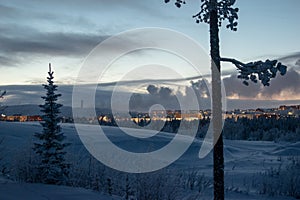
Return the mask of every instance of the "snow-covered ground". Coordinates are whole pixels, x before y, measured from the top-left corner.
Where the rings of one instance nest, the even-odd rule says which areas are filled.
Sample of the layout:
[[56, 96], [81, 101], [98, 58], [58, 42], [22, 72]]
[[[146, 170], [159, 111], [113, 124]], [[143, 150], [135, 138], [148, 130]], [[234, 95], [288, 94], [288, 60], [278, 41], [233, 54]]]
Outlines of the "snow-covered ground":
[[[225, 179], [227, 191], [226, 196], [227, 199], [283, 199], [283, 197], [273, 197], [263, 196], [254, 191], [245, 192], [250, 183], [245, 183], [246, 181], [251, 180], [260, 173], [272, 167], [275, 168], [282, 164], [282, 160], [300, 156], [300, 142], [292, 143], [280, 143], [256, 141], [237, 141], [225, 140], [224, 152], [225, 156]], [[88, 190], [80, 188], [74, 188], [63, 186], [52, 186], [40, 184], [16, 183], [2, 178], [0, 181], [0, 199], [93, 199], [111, 199], [112, 197], [107, 196]], [[12, 163], [32, 146], [33, 134], [41, 131], [41, 126], [37, 123], [18, 123], [0, 122], [0, 138], [4, 136], [4, 140], [1, 145], [0, 154], [4, 155], [2, 162]], [[174, 135], [167, 133], [163, 133], [146, 140], [128, 137], [115, 127], [103, 127], [104, 131], [115, 144], [130, 151], [139, 152], [153, 151], [162, 147], [167, 144], [173, 139]], [[186, 153], [168, 168], [170, 169], [191, 170], [195, 170], [199, 171], [208, 177], [212, 177], [212, 153], [208, 154], [205, 158], [199, 160], [198, 154], [203, 140], [195, 140]], [[73, 143], [69, 148], [69, 153], [78, 154], [88, 154], [78, 136], [73, 124], [63, 124], [62, 129], [67, 137], [67, 141]], [[207, 194], [207, 198], [203, 197], [199, 199], [211, 199], [211, 189]], [[141, 134], [145, 134], [145, 132], [137, 130], [131, 130]], [[93, 125], [81, 125], [88, 129]], [[284, 199], [293, 199], [286, 196]]]
[[75, 188], [64, 186], [47, 185], [41, 184], [18, 183], [10, 181], [6, 179], [0, 177], [0, 200], [23, 200], [21, 199], [29, 200], [119, 200], [120, 198], [107, 195], [81, 188]]

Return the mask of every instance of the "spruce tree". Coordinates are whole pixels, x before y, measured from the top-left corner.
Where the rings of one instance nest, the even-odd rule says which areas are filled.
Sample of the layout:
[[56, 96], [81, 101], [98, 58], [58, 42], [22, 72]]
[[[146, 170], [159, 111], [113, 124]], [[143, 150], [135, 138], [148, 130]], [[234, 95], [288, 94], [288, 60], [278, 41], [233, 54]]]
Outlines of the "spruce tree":
[[65, 147], [69, 144], [64, 143], [65, 137], [63, 133], [61, 132], [61, 128], [59, 124], [61, 119], [59, 115], [62, 104], [57, 103], [58, 98], [62, 94], [56, 94], [57, 88], [58, 86], [54, 84], [53, 77], [54, 72], [51, 69], [51, 64], [49, 64], [49, 70], [47, 80], [48, 84], [43, 84], [43, 86], [46, 91], [46, 96], [40, 97], [45, 101], [43, 105], [40, 105], [41, 110], [42, 114], [43, 112], [41, 126], [42, 124], [43, 129], [42, 133], [36, 133], [35, 136], [40, 141], [34, 144], [34, 150], [39, 157], [38, 172], [38, 180], [43, 183], [50, 184], [65, 184], [68, 176], [68, 170], [69, 166], [65, 160]]

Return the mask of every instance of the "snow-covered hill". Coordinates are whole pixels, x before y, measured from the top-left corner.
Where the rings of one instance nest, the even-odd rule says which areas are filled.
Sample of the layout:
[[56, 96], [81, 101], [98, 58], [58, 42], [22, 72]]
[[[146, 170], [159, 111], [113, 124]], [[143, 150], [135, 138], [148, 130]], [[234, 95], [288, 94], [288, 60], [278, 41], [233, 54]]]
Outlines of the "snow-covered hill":
[[[245, 183], [245, 181], [251, 180], [260, 173], [271, 168], [276, 168], [283, 163], [282, 160], [300, 156], [300, 142], [292, 143], [280, 143], [256, 141], [237, 141], [225, 140], [224, 152], [225, 156], [225, 178], [228, 199], [259, 199], [264, 198], [269, 199], [265, 196], [261, 196], [250, 190], [246, 194], [240, 191], [245, 191], [250, 183]], [[18, 199], [25, 196], [29, 199], [106, 199], [111, 197], [102, 196], [98, 193], [83, 189], [53, 186], [47, 186], [39, 184], [19, 184], [2, 180], [0, 190], [0, 199]], [[42, 130], [39, 123], [18, 123], [0, 122], [0, 138], [4, 137], [0, 154], [4, 155], [2, 162], [11, 163], [16, 162], [17, 159], [28, 151], [31, 147], [34, 139], [33, 134]], [[135, 138], [129, 137], [116, 127], [103, 127], [104, 131], [110, 140], [120, 147], [129, 151], [138, 152], [146, 152], [158, 149], [169, 143], [175, 135], [167, 133], [161, 133], [145, 140], [140, 138]], [[202, 140], [196, 139], [184, 155], [171, 165], [167, 169], [178, 170], [196, 170], [202, 173], [207, 177], [212, 177], [212, 153], [208, 154], [205, 158], [199, 160], [198, 155]], [[88, 153], [80, 140], [75, 128], [73, 124], [63, 124], [62, 129], [67, 137], [68, 142], [72, 143], [68, 150], [70, 154], [76, 155], [81, 154], [88, 158]], [[144, 130], [128, 129], [139, 134], [148, 134]], [[94, 125], [81, 125], [83, 129], [89, 129]], [[83, 159], [80, 163], [87, 164]], [[206, 195], [211, 196], [210, 191]], [[19, 191], [17, 194], [13, 191]], [[57, 198], [54, 198], [55, 194]]]
[[41, 184], [37, 184], [19, 183], [10, 181], [6, 179], [0, 177], [0, 199], [3, 200], [23, 200], [21, 199], [28, 200], [120, 200], [121, 198], [111, 196], [103, 194], [93, 191], [81, 188], [75, 188], [64, 186], [47, 185]]

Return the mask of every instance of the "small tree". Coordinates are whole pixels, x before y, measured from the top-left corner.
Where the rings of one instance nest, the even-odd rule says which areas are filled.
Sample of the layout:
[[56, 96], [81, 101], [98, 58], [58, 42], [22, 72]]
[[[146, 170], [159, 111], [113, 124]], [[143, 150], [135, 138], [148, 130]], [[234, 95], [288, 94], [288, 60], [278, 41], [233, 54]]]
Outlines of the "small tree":
[[49, 70], [47, 80], [48, 84], [43, 85], [46, 91], [46, 96], [41, 97], [46, 101], [43, 105], [40, 105], [41, 109], [41, 112], [43, 112], [42, 118], [43, 122], [41, 122], [43, 129], [43, 133], [36, 133], [35, 137], [39, 139], [40, 142], [34, 144], [34, 150], [39, 157], [40, 157], [40, 161], [38, 167], [38, 178], [42, 183], [51, 184], [65, 184], [68, 176], [68, 171], [69, 165], [65, 161], [64, 157], [66, 153], [65, 148], [68, 144], [63, 142], [65, 138], [64, 134], [61, 132], [61, 128], [59, 124], [61, 119], [59, 116], [61, 104], [55, 103], [62, 94], [56, 94], [57, 87], [53, 81], [53, 71], [51, 71], [51, 64], [49, 64]]

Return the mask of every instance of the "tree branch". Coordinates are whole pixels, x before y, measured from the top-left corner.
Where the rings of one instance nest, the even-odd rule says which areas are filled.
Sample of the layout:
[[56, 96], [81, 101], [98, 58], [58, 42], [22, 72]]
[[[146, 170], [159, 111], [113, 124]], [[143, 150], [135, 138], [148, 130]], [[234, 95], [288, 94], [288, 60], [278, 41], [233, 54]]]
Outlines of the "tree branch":
[[266, 61], [258, 61], [246, 63], [244, 63], [235, 59], [231, 58], [220, 58], [220, 61], [225, 62], [230, 62], [235, 65], [239, 72], [238, 78], [243, 79], [244, 79], [243, 83], [248, 86], [249, 84], [248, 82], [250, 78], [250, 80], [255, 83], [257, 83], [257, 76], [261, 83], [265, 86], [269, 86], [271, 78], [275, 78], [278, 71], [282, 76], [286, 74], [287, 68], [287, 67], [276, 60], [271, 60], [267, 59]]

